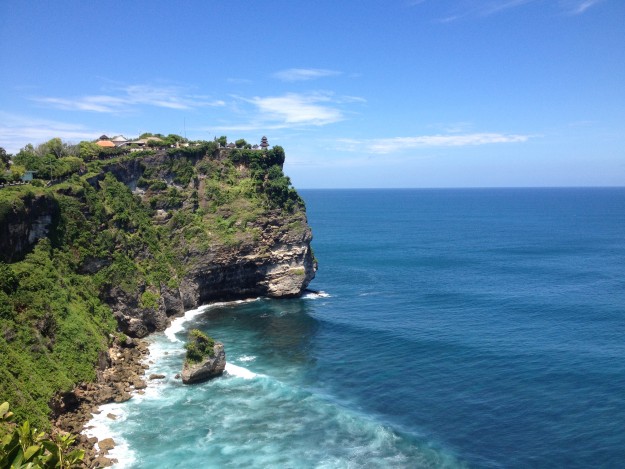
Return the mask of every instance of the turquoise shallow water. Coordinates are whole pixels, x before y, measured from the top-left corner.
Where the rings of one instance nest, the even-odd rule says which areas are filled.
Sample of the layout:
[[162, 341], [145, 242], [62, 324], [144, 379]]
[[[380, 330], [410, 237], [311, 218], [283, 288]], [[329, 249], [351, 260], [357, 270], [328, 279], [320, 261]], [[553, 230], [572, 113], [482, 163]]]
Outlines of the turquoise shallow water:
[[[168, 375], [162, 382], [151, 382], [145, 394], [120, 405], [106, 406], [94, 422], [98, 435], [111, 434], [118, 443], [119, 467], [322, 467], [327, 468], [386, 467], [619, 467], [625, 459], [625, 234], [625, 189], [509, 189], [505, 190], [452, 190], [302, 191], [315, 237], [313, 245], [321, 267], [311, 287], [326, 293], [293, 300], [256, 299], [245, 303], [219, 305], [189, 313], [185, 322], [179, 321], [165, 334], [152, 336], [151, 372]], [[185, 330], [197, 326], [225, 343], [229, 363], [226, 376], [189, 388], [174, 379], [182, 364]], [[110, 411], [119, 417], [114, 422], [105, 416]]]

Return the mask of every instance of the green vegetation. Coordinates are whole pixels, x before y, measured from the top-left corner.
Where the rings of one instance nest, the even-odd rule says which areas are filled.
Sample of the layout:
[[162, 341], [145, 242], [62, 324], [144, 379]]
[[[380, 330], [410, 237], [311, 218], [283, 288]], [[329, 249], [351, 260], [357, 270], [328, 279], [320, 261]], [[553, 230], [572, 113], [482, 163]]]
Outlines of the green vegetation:
[[0, 147], [0, 170], [4, 170], [9, 169], [9, 162], [11, 159], [12, 155], [8, 154], [4, 148]]
[[95, 366], [100, 352], [108, 347], [108, 334], [115, 330], [115, 323], [109, 309], [100, 301], [92, 278], [72, 272], [67, 255], [53, 255], [50, 241], [44, 238], [24, 261], [9, 265], [0, 263], [0, 269], [6, 276], [0, 292], [0, 395], [15, 406], [16, 415], [22, 419], [30, 418], [36, 425], [47, 428], [49, 411], [48, 404], [57, 391], [69, 391], [76, 382], [95, 380]]
[[214, 339], [197, 329], [192, 329], [189, 334], [189, 340], [185, 346], [186, 352], [186, 361], [190, 363], [198, 363], [210, 356], [210, 357], [214, 356], [214, 347], [215, 343]]
[[0, 190], [0, 223], [8, 221], [7, 218], [11, 213], [16, 213], [24, 210], [26, 204], [33, 200], [36, 197], [46, 195], [46, 190], [29, 185], [21, 186], [7, 187]]
[[[190, 268], [189, 259], [220, 248], [243, 245], [252, 250], [268, 230], [302, 229], [305, 224], [302, 201], [283, 172], [284, 151], [280, 146], [269, 150], [250, 150], [245, 141], [236, 141], [243, 147], [232, 150], [220, 149], [217, 142], [202, 142], [186, 147], [130, 152], [118, 148], [102, 149], [86, 142], [71, 146], [54, 139], [36, 147], [27, 144], [14, 158], [26, 168], [40, 171], [39, 178], [64, 176], [51, 187], [20, 186], [0, 189], [0, 228], [28, 215], [29, 208], [36, 200], [56, 209], [47, 238], [41, 239], [21, 260], [9, 264], [0, 262], [0, 399], [9, 401], [17, 417], [44, 429], [49, 428], [49, 403], [57, 392], [69, 391], [78, 381], [94, 381], [96, 364], [113, 339], [120, 336], [111, 308], [111, 298], [125, 295], [133, 299], [135, 307], [157, 311], [163, 289], [176, 289]], [[187, 350], [190, 362], [212, 351], [212, 339], [195, 336]], [[140, 190], [135, 192], [113, 175], [130, 172]], [[282, 227], [269, 226], [276, 216], [280, 217]]]
[[41, 178], [50, 179], [64, 177], [80, 171], [84, 168], [84, 161], [81, 154], [80, 145], [73, 146], [62, 142], [59, 138], [55, 138], [36, 147], [30, 144], [21, 149], [13, 158], [14, 165], [22, 166], [27, 170], [36, 171], [36, 177]]
[[75, 441], [75, 437], [69, 434], [57, 434], [54, 439], [48, 438], [44, 433], [31, 426], [29, 421], [25, 420], [21, 425], [12, 423], [14, 415], [9, 409], [9, 402], [3, 402], [0, 406], [0, 468], [49, 469], [55, 468], [66, 469], [81, 467], [81, 463], [84, 457], [84, 450], [71, 448]]
[[145, 291], [140, 298], [140, 306], [143, 308], [155, 309], [158, 308], [159, 295], [157, 293], [150, 291]]

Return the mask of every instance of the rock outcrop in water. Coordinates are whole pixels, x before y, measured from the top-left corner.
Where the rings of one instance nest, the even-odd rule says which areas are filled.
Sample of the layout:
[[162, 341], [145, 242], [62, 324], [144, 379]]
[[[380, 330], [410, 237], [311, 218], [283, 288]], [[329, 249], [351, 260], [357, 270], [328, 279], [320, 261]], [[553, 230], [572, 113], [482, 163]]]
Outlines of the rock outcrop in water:
[[185, 361], [181, 375], [182, 381], [185, 384], [192, 384], [202, 382], [221, 375], [225, 369], [226, 363], [226, 357], [223, 343], [217, 342], [214, 345], [212, 355], [205, 358], [197, 363], [192, 363], [188, 361]]

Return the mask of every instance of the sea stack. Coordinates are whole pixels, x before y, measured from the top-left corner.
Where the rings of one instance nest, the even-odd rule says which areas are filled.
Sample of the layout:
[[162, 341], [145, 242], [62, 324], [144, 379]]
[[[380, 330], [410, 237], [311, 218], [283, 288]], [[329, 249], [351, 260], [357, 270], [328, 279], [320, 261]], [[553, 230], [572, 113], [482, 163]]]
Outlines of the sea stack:
[[181, 375], [183, 384], [192, 384], [204, 381], [220, 375], [223, 373], [226, 363], [226, 358], [223, 344], [214, 340], [198, 330], [191, 330], [189, 337], [189, 341], [185, 347], [187, 352]]
[[222, 343], [216, 342], [213, 348], [214, 356], [207, 357], [198, 363], [192, 363], [185, 361], [181, 375], [183, 384], [192, 384], [202, 382], [218, 376], [222, 374], [225, 368], [226, 363], [226, 359], [224, 347]]

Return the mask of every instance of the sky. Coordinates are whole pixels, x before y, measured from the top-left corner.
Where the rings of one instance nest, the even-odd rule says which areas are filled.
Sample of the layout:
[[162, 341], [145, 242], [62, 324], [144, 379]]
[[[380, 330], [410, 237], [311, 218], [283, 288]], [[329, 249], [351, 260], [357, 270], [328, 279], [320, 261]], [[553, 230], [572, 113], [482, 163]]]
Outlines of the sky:
[[625, 0], [319, 0], [304, 2], [291, 0], [163, 1], [1, 0], [0, 11], [0, 145], [13, 154], [28, 143], [38, 144], [56, 136], [72, 143], [121, 134], [131, 139], [145, 132], [183, 135], [190, 139], [210, 140], [221, 135], [256, 143], [266, 134], [270, 144], [284, 147], [287, 157], [285, 170], [297, 188], [367, 188], [625, 186]]

